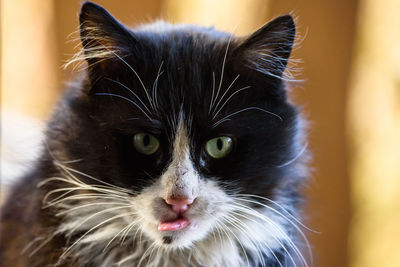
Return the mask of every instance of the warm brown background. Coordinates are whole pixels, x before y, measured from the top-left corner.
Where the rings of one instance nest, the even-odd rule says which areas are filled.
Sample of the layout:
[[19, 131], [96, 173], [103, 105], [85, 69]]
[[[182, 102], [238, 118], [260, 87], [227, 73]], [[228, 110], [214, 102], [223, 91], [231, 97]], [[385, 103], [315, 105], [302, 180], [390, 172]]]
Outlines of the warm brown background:
[[[391, 21], [384, 16], [370, 16], [372, 11], [381, 10], [370, 0], [277, 0], [273, 1], [263, 0], [149, 0], [143, 1], [121, 0], [96, 0], [121, 21], [131, 26], [159, 18], [180, 22], [186, 22], [210, 25], [215, 24], [218, 28], [234, 31], [238, 34], [247, 34], [275, 16], [291, 12], [297, 17], [300, 35], [298, 47], [293, 58], [302, 59], [300, 78], [305, 82], [293, 90], [293, 99], [304, 106], [305, 115], [311, 120], [310, 135], [310, 146], [314, 156], [313, 164], [314, 172], [306, 191], [308, 198], [306, 210], [309, 226], [320, 233], [308, 233], [314, 252], [314, 266], [321, 267], [368, 266], [400, 266], [398, 258], [380, 265], [385, 255], [378, 255], [374, 258], [368, 257], [374, 245], [387, 241], [395, 225], [386, 229], [387, 235], [379, 239], [369, 239], [370, 231], [357, 232], [362, 223], [377, 213], [372, 208], [367, 216], [360, 211], [365, 202], [375, 203], [369, 194], [374, 188], [360, 187], [368, 173], [355, 171], [362, 165], [357, 164], [362, 144], [353, 140], [364, 140], [362, 130], [375, 130], [357, 126], [357, 120], [365, 122], [371, 119], [354, 111], [372, 109], [375, 105], [365, 106], [354, 100], [364, 95], [368, 95], [368, 91], [355, 90], [364, 76], [359, 72], [359, 68], [375, 47], [379, 47], [380, 41], [372, 46], [364, 45], [377, 38], [363, 38], [369, 34], [368, 22], [375, 18], [373, 25], [381, 25], [375, 31], [383, 34], [379, 40], [386, 40], [397, 54], [397, 65], [385, 71], [398, 70], [392, 76], [400, 77], [400, 65], [399, 38], [392, 40], [391, 35], [399, 35], [400, 23], [395, 14], [390, 14]], [[77, 51], [74, 47], [79, 41], [66, 42], [77, 37], [77, 20], [80, 4], [78, 0], [4, 0], [2, 8], [3, 34], [4, 39], [2, 57], [2, 106], [8, 111], [24, 113], [40, 119], [47, 118], [56, 97], [62, 90], [64, 82], [73, 76], [73, 68], [61, 69], [62, 65]], [[393, 198], [386, 202], [387, 214], [379, 214], [391, 221], [400, 206]], [[391, 6], [385, 10], [400, 10], [400, 0], [382, 0], [380, 6]], [[398, 101], [390, 114], [397, 114], [396, 120], [389, 118], [389, 125], [398, 125], [399, 105]], [[393, 188], [399, 188], [399, 172], [390, 171]], [[400, 248], [398, 236], [388, 249], [394, 252]], [[384, 222], [380, 221], [374, 230], [378, 233]], [[372, 48], [363, 53], [358, 52], [364, 47]], [[394, 91], [399, 89], [400, 83], [393, 85]], [[384, 95], [378, 93], [376, 98], [386, 99]], [[388, 154], [382, 151], [381, 160]], [[391, 195], [400, 195], [398, 190]], [[374, 194], [378, 200], [380, 194]], [[383, 180], [378, 183], [389, 182]]]

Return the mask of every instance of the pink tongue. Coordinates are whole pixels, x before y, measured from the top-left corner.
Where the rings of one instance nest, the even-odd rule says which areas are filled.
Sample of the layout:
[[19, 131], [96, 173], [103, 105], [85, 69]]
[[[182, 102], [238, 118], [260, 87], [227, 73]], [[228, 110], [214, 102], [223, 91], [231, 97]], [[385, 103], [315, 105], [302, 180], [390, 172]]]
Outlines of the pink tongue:
[[184, 218], [180, 218], [176, 220], [175, 221], [159, 223], [161, 224], [158, 226], [158, 230], [163, 231], [167, 231], [178, 230], [183, 228], [189, 225], [189, 220], [188, 220]]

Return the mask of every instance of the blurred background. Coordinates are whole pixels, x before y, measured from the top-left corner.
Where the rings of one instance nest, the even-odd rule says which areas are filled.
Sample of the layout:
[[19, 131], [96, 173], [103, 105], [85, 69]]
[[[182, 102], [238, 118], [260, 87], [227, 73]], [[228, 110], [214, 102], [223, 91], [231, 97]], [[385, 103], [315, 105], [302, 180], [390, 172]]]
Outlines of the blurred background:
[[[308, 200], [305, 210], [308, 226], [320, 233], [307, 233], [314, 252], [314, 266], [321, 267], [396, 267], [400, 265], [400, 0], [306, 0], [218, 0], [96, 0], [121, 21], [131, 26], [161, 18], [169, 21], [213, 25], [222, 30], [233, 31], [239, 35], [246, 35], [276, 16], [290, 12], [298, 18], [299, 44], [292, 57], [303, 61], [298, 65], [303, 71], [296, 77], [305, 81], [291, 91], [292, 99], [304, 107], [305, 114], [311, 122], [309, 141], [314, 156], [313, 165], [313, 175], [305, 190]], [[49, 117], [53, 106], [68, 82], [77, 72], [71, 67], [63, 69], [62, 65], [80, 48], [77, 39], [78, 17], [81, 0], [1, 0], [1, 65], [0, 69], [1, 103], [1, 170], [2, 196], [11, 182], [29, 166], [29, 161], [37, 155], [37, 149], [44, 123]]]

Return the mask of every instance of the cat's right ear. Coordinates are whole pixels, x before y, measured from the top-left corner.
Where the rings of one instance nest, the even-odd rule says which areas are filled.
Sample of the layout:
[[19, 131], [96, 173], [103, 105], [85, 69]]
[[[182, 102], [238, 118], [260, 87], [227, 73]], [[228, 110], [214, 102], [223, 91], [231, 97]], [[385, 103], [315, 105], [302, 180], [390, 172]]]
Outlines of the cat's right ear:
[[294, 20], [291, 15], [283, 15], [273, 20], [265, 25], [243, 40], [239, 47], [236, 50], [237, 55], [245, 67], [258, 73], [264, 76], [271, 76], [279, 79], [283, 79], [284, 71], [286, 68], [294, 43], [296, 32], [296, 28]]
[[88, 62], [89, 66], [95, 68], [100, 68], [104, 71], [115, 68], [118, 63], [118, 58], [122, 58], [129, 53], [131, 47], [136, 44], [136, 40], [132, 33], [118, 21], [107, 11], [103, 7], [88, 1], [83, 4], [79, 18], [80, 22], [80, 35], [84, 53], [84, 57]]

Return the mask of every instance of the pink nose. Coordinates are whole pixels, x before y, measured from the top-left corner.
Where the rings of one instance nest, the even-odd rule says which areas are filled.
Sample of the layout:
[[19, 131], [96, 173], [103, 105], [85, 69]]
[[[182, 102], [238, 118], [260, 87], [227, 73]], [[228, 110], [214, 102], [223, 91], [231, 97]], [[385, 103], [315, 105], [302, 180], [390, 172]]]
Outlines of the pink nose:
[[169, 204], [174, 212], [178, 213], [182, 213], [186, 211], [189, 207], [188, 206], [193, 203], [194, 199], [188, 198], [169, 198], [165, 200], [167, 204]]

